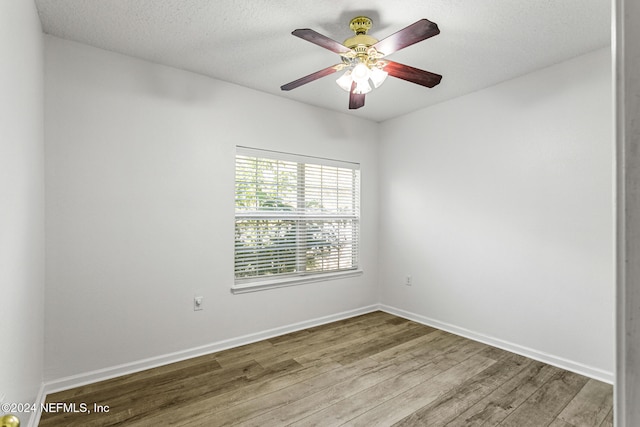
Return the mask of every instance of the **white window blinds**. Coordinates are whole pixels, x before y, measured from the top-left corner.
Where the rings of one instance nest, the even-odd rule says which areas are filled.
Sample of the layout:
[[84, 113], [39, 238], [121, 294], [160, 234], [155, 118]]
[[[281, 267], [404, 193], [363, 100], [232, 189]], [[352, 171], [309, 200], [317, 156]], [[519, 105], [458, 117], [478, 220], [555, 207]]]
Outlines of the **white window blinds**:
[[357, 269], [358, 264], [359, 221], [360, 215], [359, 202], [360, 175], [359, 164], [238, 147], [236, 155], [235, 202], [235, 282], [240, 282], [269, 277], [309, 275]]

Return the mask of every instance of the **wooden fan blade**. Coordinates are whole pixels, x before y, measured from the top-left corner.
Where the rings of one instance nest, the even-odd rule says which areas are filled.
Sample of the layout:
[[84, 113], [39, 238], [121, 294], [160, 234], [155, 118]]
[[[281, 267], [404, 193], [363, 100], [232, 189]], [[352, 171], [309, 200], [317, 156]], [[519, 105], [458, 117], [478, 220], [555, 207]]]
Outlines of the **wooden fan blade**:
[[356, 82], [354, 81], [351, 88], [349, 99], [349, 109], [357, 109], [363, 107], [365, 103], [365, 94], [356, 94], [355, 95], [354, 90], [356, 86]]
[[296, 80], [281, 86], [281, 90], [288, 91], [296, 88], [305, 84], [326, 76], [334, 73], [341, 69], [342, 64], [337, 64], [308, 75]]
[[395, 62], [391, 61], [387, 61], [387, 65], [382, 69], [385, 71], [391, 76], [424, 86], [431, 88], [439, 84], [442, 78], [441, 75], [426, 71]]
[[292, 36], [293, 35], [308, 41], [331, 51], [339, 54], [343, 53], [347, 53], [351, 51], [350, 49], [340, 43], [321, 34], [313, 30], [309, 29], [297, 29], [292, 32]]
[[379, 52], [388, 55], [416, 43], [439, 34], [440, 30], [436, 24], [426, 19], [421, 19], [413, 24], [381, 40], [372, 46]]

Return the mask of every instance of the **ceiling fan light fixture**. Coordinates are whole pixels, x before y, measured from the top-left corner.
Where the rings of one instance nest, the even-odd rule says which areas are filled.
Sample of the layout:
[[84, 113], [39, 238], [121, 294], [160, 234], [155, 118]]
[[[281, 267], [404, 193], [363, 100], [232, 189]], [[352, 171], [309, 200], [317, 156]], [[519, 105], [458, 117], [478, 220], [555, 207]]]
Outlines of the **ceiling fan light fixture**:
[[337, 85], [347, 92], [352, 92], [353, 82], [355, 82], [356, 86], [353, 90], [353, 94], [365, 94], [372, 91], [371, 82], [374, 88], [378, 88], [385, 80], [388, 75], [388, 73], [375, 66], [371, 68], [364, 63], [360, 62], [352, 69], [347, 70], [343, 75], [336, 80]]
[[350, 27], [356, 35], [348, 39], [342, 44], [309, 28], [297, 29], [292, 32], [293, 35], [336, 53], [341, 57], [342, 62], [325, 68], [281, 86], [281, 90], [288, 91], [339, 71], [344, 70], [344, 74], [336, 79], [336, 83], [344, 90], [350, 93], [349, 98], [349, 109], [357, 109], [363, 107], [365, 103], [365, 94], [381, 86], [389, 75], [412, 83], [431, 88], [439, 84], [442, 79], [441, 75], [387, 60], [387, 56], [397, 51], [434, 36], [441, 32], [436, 24], [424, 18], [379, 41], [366, 33], [372, 26], [372, 20], [363, 16], [359, 16], [351, 20]]

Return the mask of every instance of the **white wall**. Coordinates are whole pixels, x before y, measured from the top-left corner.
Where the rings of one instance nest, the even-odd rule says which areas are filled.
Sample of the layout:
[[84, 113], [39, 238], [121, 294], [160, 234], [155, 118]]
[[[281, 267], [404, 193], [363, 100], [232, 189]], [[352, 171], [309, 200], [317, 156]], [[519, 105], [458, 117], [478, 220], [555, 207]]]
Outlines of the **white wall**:
[[[42, 383], [44, 311], [44, 216], [43, 73], [42, 35], [39, 19], [33, 1], [0, 1], [0, 303], [1, 309], [0, 332], [0, 402], [34, 402]], [[28, 422], [27, 416], [20, 415], [22, 422]]]
[[[51, 380], [188, 349], [256, 332], [369, 306], [377, 301], [377, 147], [375, 123], [319, 109], [190, 73], [47, 36], [45, 40], [45, 70], [47, 234], [46, 350], [45, 379]], [[362, 170], [362, 276], [240, 295], [229, 293], [233, 283], [234, 157], [236, 144], [360, 162]], [[197, 294], [205, 297], [205, 310], [193, 312], [193, 297]]]
[[[611, 65], [609, 49], [604, 49], [382, 124], [380, 156], [380, 290], [382, 303], [440, 324], [611, 381], [613, 377], [614, 345], [613, 163]], [[406, 274], [413, 275], [413, 287], [402, 285]]]
[[[47, 36], [45, 40], [46, 181], [47, 197], [47, 266], [45, 378], [49, 381], [193, 348], [261, 331], [357, 309], [378, 303], [511, 346], [609, 380], [613, 369], [613, 157], [610, 65], [608, 50], [598, 51], [499, 85], [380, 125], [289, 101], [197, 75]], [[233, 248], [233, 155], [238, 144], [361, 162], [363, 182], [362, 261], [364, 276], [241, 295], [231, 295]], [[192, 300], [195, 294], [205, 295], [205, 311], [193, 313]], [[413, 275], [413, 287], [402, 285], [406, 273]]]

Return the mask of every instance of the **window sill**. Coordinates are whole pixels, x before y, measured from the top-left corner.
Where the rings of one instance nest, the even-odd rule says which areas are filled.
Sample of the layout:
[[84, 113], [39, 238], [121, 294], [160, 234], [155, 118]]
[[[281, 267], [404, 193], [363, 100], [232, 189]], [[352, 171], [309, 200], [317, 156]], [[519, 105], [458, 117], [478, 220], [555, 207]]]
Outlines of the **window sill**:
[[284, 287], [294, 286], [309, 283], [326, 281], [346, 278], [359, 276], [363, 274], [363, 270], [350, 270], [340, 272], [319, 274], [306, 276], [298, 276], [290, 278], [282, 278], [263, 280], [252, 282], [247, 282], [240, 284], [235, 284], [231, 289], [231, 293], [236, 294], [246, 293]]

